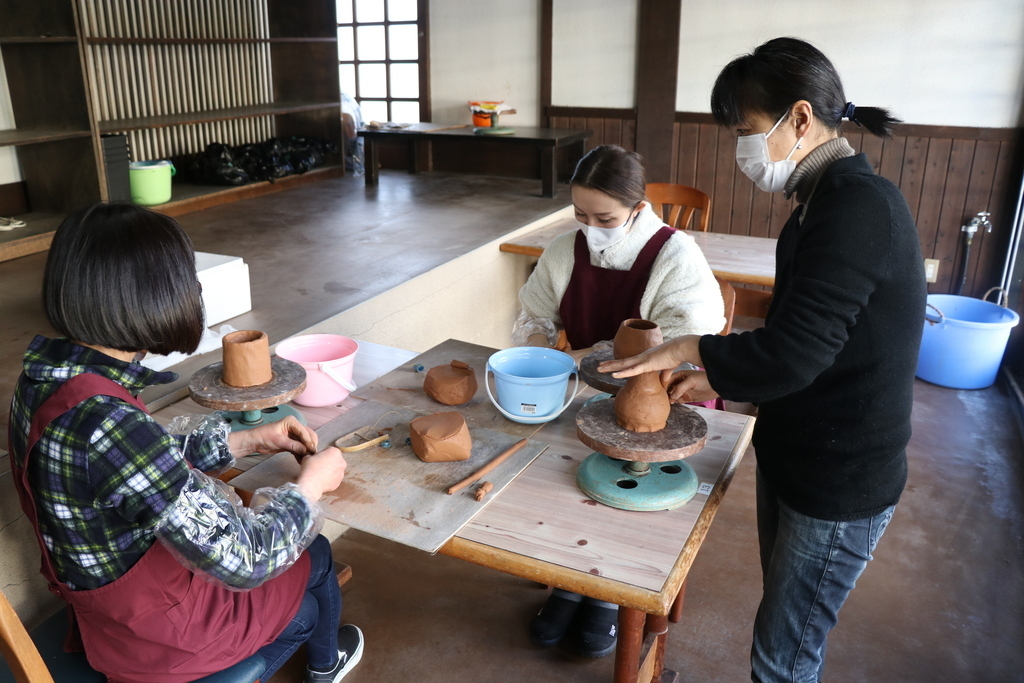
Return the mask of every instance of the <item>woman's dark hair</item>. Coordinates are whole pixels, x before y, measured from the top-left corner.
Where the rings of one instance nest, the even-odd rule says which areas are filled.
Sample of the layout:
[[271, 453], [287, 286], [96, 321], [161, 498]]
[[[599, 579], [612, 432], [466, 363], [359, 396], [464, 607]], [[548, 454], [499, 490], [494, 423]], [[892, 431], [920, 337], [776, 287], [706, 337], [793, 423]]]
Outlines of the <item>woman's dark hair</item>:
[[571, 179], [570, 184], [600, 191], [616, 199], [625, 206], [632, 207], [644, 200], [646, 183], [644, 170], [641, 156], [635, 152], [630, 152], [616, 145], [602, 145], [593, 149], [580, 160]]
[[711, 101], [712, 115], [721, 126], [736, 127], [750, 114], [763, 114], [776, 121], [782, 118], [796, 101], [805, 100], [811, 104], [815, 117], [831, 131], [839, 130], [843, 117], [863, 126], [877, 136], [890, 137], [892, 125], [901, 122], [884, 108], [853, 106], [846, 99], [840, 77], [827, 57], [810, 43], [794, 38], [775, 38], [758, 47], [750, 54], [739, 57], [728, 64], [719, 75], [712, 90]]
[[74, 341], [125, 351], [147, 351], [164, 355], [173, 352], [191, 353], [198, 347], [204, 324], [203, 306], [191, 241], [176, 221], [169, 217], [129, 204], [99, 203], [71, 213], [57, 229], [50, 248], [44, 273], [43, 302], [47, 318], [60, 334]]

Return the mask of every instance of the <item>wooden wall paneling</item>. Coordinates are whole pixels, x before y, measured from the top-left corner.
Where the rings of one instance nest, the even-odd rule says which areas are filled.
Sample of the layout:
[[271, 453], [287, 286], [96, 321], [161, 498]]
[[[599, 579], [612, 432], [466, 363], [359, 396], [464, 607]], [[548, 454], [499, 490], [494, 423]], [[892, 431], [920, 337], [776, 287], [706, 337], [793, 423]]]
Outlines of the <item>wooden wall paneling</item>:
[[739, 169], [735, 161], [735, 138], [731, 131], [723, 127], [716, 126], [714, 130], [716, 137], [716, 147], [715, 174], [711, 192], [704, 191], [710, 195], [712, 204], [710, 225], [709, 230], [716, 232], [731, 233], [733, 190], [735, 171]]
[[[18, 156], [25, 177], [32, 180], [27, 184], [30, 205], [34, 212], [66, 213], [74, 209], [93, 203], [98, 200], [99, 179], [96, 164], [92, 163], [93, 145], [91, 138], [76, 139], [23, 146], [19, 149]], [[91, 160], [89, 163], [68, 163], [69, 159]]]
[[734, 163], [730, 225], [730, 234], [750, 235], [752, 230], [752, 220], [754, 193], [766, 194], [757, 189]]
[[696, 172], [693, 186], [711, 196], [713, 201], [712, 205], [710, 230], [717, 231], [716, 214], [714, 204], [716, 165], [718, 154], [718, 141], [717, 126], [712, 124], [698, 124], [698, 136], [696, 152]]
[[592, 147], [596, 147], [607, 144], [604, 127], [604, 118], [585, 118], [584, 128], [592, 130], [594, 134], [589, 141]]
[[751, 194], [750, 223], [750, 235], [760, 237], [769, 237], [772, 220], [772, 214], [773, 194], [764, 192], [756, 188], [753, 183], [739, 172], [737, 182], [742, 186], [747, 186]]
[[[960, 222], [961, 226], [965, 224], [979, 211], [992, 211], [993, 188], [996, 183], [996, 174], [998, 168], [1001, 142], [991, 140], [980, 140], [976, 142], [968, 185]], [[971, 249], [972, 253], [971, 261], [976, 263], [983, 250], [982, 246], [986, 241], [979, 231], [976, 235]], [[968, 273], [968, 281], [963, 293], [971, 296], [972, 279], [978, 278], [977, 271], [973, 277], [969, 266]], [[957, 253], [951, 256], [959, 268], [959, 255], [964, 243], [961, 238], [957, 245]], [[1012, 209], [1004, 219], [1008, 231], [1013, 218]], [[991, 249], [997, 247], [996, 240], [991, 240], [986, 246]], [[952, 289], [941, 290], [936, 286], [935, 293], [952, 293]], [[980, 295], [983, 291], [975, 293]], [[999, 279], [997, 274], [994, 279]]]
[[[959, 265], [962, 241], [961, 227], [965, 209], [965, 204], [975, 149], [974, 140], [952, 140], [948, 153], [948, 164], [944, 188], [934, 201], [940, 205], [937, 225], [930, 251], [922, 244], [922, 252], [926, 258], [935, 258], [937, 254], [941, 255], [950, 254], [950, 260], [940, 265], [937, 282], [929, 285], [929, 290], [936, 293], [941, 292], [952, 291], [955, 282], [959, 282], [960, 272]], [[922, 229], [919, 224], [918, 229], [924, 239]]]
[[636, 122], [635, 118], [631, 118], [627, 119], [623, 119], [621, 124], [622, 132], [622, 146], [629, 151], [635, 151], [636, 147]]
[[880, 166], [879, 174], [888, 179], [899, 187], [903, 168], [903, 160], [906, 144], [906, 137], [895, 135], [892, 137], [883, 139], [882, 156]]
[[[980, 297], [991, 287], [999, 285], [1005, 260], [1006, 251], [1009, 247], [1009, 241], [1020, 181], [1020, 149], [1016, 141], [1001, 141], [989, 206], [993, 228], [993, 233], [978, 232], [975, 237], [964, 294]], [[968, 220], [977, 210], [966, 216]], [[1024, 308], [1024, 296], [1020, 304]]]
[[676, 179], [672, 182], [692, 187], [696, 187], [707, 193], [707, 189], [698, 187], [697, 174], [698, 149], [700, 133], [700, 124], [684, 123], [676, 123], [675, 127], [679, 133], [676, 145]]
[[13, 183], [0, 184], [0, 216], [13, 216], [21, 214], [28, 213], [30, 209], [25, 181], [11, 182]]
[[19, 2], [15, 0], [0, 0], [0, 17], [4, 17], [0, 24], [0, 37], [19, 37], [52, 36], [74, 37], [76, 33], [75, 22], [72, 4], [67, 0], [35, 0], [31, 2]]
[[927, 161], [927, 153], [929, 138], [923, 137], [908, 137], [904, 154], [899, 186], [907, 201], [912, 214], [917, 216], [920, 206], [921, 193]]
[[880, 174], [882, 153], [884, 142], [882, 138], [869, 133], [862, 134], [860, 144], [854, 148], [859, 152], [864, 153], [875, 172]]
[[[925, 147], [926, 151], [920, 185], [920, 196], [917, 203], [916, 222], [923, 253], [934, 253], [934, 245], [938, 238], [941, 207], [952, 141], [948, 139], [932, 138]], [[948, 273], [951, 268], [942, 269]]]

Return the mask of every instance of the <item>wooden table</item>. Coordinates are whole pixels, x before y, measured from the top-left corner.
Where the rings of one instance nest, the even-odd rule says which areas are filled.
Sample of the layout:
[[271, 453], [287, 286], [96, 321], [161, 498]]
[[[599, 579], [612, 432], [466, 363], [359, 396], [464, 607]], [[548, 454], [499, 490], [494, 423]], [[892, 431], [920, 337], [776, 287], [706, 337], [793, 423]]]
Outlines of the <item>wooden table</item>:
[[589, 130], [544, 128], [515, 126], [513, 135], [475, 135], [473, 127], [425, 123], [419, 123], [400, 129], [360, 129], [357, 134], [365, 140], [365, 181], [367, 186], [377, 185], [378, 179], [379, 160], [377, 144], [382, 142], [397, 141], [408, 143], [409, 151], [409, 173], [416, 173], [418, 165], [416, 142], [420, 140], [439, 141], [462, 139], [489, 141], [503, 145], [524, 145], [536, 148], [540, 153], [540, 176], [542, 180], [542, 197], [554, 198], [557, 175], [555, 148], [569, 147], [569, 163], [572, 168], [583, 155], [585, 140], [594, 134]]
[[[767, 286], [774, 286], [776, 239], [708, 232], [684, 231], [694, 238], [715, 274], [724, 280], [736, 283]], [[556, 236], [579, 228], [579, 223], [573, 218], [566, 218], [500, 245], [500, 251], [539, 257]]]
[[[488, 567], [620, 605], [619, 637], [615, 661], [614, 683], [676, 682], [678, 675], [664, 668], [663, 657], [670, 610], [682, 593], [685, 579], [751, 437], [754, 420], [748, 416], [697, 408], [708, 424], [707, 447], [686, 461], [694, 467], [701, 485], [695, 498], [675, 511], [635, 512], [606, 507], [586, 497], [575, 484], [576, 468], [591, 452], [576, 439], [574, 414], [594, 390], [584, 390], [558, 419], [538, 427], [532, 438], [548, 445], [546, 450], [440, 549], [442, 553]], [[407, 392], [380, 389], [382, 382], [418, 362], [411, 353], [365, 344], [366, 355], [357, 356], [355, 379], [360, 386], [373, 386], [377, 401], [393, 395], [397, 403], [408, 402]], [[285, 483], [269, 459], [232, 481], [247, 490]], [[351, 396], [338, 407], [310, 409], [300, 407], [313, 427], [331, 430], [332, 421], [362, 402]], [[442, 355], [468, 354], [481, 347], [449, 340]], [[182, 410], [176, 405], [160, 412], [195, 412], [190, 406]], [[436, 350], [421, 355], [426, 360], [438, 355]]]

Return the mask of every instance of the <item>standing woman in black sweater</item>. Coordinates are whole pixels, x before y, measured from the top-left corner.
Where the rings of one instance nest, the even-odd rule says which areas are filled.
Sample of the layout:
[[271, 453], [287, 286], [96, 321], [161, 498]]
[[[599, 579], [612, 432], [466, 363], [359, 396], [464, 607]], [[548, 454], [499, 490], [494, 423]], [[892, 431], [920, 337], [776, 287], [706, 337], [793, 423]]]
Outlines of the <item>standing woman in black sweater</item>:
[[[918, 235], [905, 199], [892, 183], [874, 173], [865, 155], [856, 153], [838, 131], [844, 118], [886, 137], [896, 120], [886, 110], [847, 103], [838, 74], [826, 56], [805, 41], [780, 37], [731, 62], [719, 75], [712, 93], [712, 111], [719, 124], [736, 130], [739, 168], [763, 190], [797, 197], [799, 204], [778, 237], [775, 294], [763, 328], [741, 334], [680, 337], [634, 358], [608, 362], [600, 369], [624, 376], [660, 370], [674, 400], [704, 400], [716, 396], [759, 404], [753, 439], [757, 460], [757, 505], [764, 592], [755, 621], [751, 657], [754, 682], [822, 680], [827, 636], [891, 517], [906, 481], [913, 383], [923, 323], [926, 289]], [[693, 363], [706, 371], [670, 374], [682, 362]]]

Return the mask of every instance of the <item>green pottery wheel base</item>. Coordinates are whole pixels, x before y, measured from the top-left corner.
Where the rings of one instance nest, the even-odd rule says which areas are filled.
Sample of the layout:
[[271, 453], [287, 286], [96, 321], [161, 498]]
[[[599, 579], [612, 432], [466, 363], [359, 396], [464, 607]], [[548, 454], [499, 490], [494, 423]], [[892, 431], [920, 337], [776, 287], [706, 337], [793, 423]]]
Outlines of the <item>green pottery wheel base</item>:
[[586, 495], [596, 501], [614, 508], [637, 511], [653, 511], [673, 509], [682, 506], [697, 493], [698, 479], [692, 467], [683, 460], [649, 463], [618, 460], [599, 453], [593, 453], [580, 464], [576, 480], [579, 487]]

